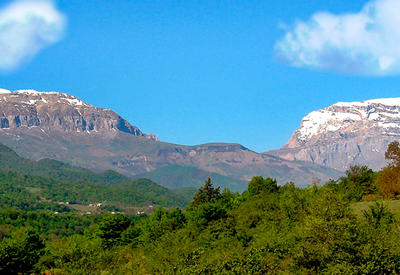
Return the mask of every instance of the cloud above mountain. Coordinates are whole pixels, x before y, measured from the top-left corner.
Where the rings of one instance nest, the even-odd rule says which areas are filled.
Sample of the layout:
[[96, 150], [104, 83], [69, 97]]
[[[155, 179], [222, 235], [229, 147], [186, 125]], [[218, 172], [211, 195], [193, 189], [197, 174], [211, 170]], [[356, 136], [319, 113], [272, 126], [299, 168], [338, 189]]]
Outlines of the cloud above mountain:
[[57, 42], [62, 38], [66, 25], [66, 18], [56, 7], [53, 1], [49, 0], [16, 0], [0, 8], [0, 71], [5, 72], [12, 71], [16, 69], [21, 65], [30, 61], [41, 51], [52, 44]]
[[284, 37], [276, 43], [275, 48], [277, 55], [291, 66], [338, 72], [346, 74], [374, 76], [380, 76], [400, 74], [400, 0], [374, 0], [369, 2], [357, 13], [335, 14], [324, 12], [315, 13], [308, 21], [299, 21], [287, 28]]

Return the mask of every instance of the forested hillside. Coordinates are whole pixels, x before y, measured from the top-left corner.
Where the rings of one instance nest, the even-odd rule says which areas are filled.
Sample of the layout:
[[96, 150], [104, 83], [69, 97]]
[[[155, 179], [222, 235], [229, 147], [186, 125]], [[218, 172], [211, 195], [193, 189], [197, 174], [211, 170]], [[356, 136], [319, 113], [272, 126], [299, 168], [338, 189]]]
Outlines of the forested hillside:
[[108, 170], [102, 173], [95, 173], [90, 170], [74, 166], [55, 160], [45, 158], [38, 161], [34, 161], [21, 157], [14, 151], [8, 147], [0, 143], [0, 170], [12, 171], [30, 175], [44, 176], [52, 179], [64, 181], [81, 181], [101, 184], [102, 185], [109, 185], [123, 183], [130, 180], [129, 178], [111, 170]]
[[26, 210], [52, 210], [60, 212], [71, 211], [70, 206], [96, 204], [101, 203], [105, 209], [118, 209], [122, 211], [127, 208], [144, 205], [144, 203], [168, 207], [175, 206], [185, 206], [190, 200], [191, 192], [175, 192], [146, 179], [140, 179], [132, 180], [113, 171], [108, 171], [98, 174], [86, 169], [71, 166], [55, 160], [45, 159], [36, 162], [21, 157], [5, 145], [0, 145], [0, 204], [2, 208], [9, 207]]

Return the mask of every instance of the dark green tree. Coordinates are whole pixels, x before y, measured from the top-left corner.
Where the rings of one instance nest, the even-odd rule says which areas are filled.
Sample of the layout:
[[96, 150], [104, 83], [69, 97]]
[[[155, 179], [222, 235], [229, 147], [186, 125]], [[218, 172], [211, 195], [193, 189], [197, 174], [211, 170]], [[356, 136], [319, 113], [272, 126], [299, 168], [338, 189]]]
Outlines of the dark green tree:
[[16, 230], [12, 233], [10, 238], [6, 238], [1, 242], [0, 247], [0, 274], [9, 274], [26, 273], [31, 272], [34, 266], [38, 261], [39, 257], [43, 254], [44, 243], [38, 233], [31, 228], [24, 227]]
[[273, 179], [268, 177], [264, 179], [262, 176], [257, 176], [252, 178], [248, 185], [248, 192], [252, 195], [256, 195], [266, 191], [267, 192], [274, 192], [278, 190], [278, 187], [276, 179]]
[[369, 194], [373, 194], [377, 193], [377, 189], [375, 185], [374, 186], [374, 181], [376, 177], [376, 173], [374, 172], [366, 166], [362, 166], [354, 165], [349, 168], [346, 172], [346, 176], [339, 179], [337, 187], [347, 194], [347, 195], [350, 200], [354, 200], [358, 201], [362, 199], [362, 197]]
[[193, 200], [190, 206], [190, 208], [194, 208], [202, 204], [218, 200], [221, 198], [220, 187], [214, 188], [211, 182], [211, 180], [209, 176], [208, 178], [205, 182], [204, 186], [200, 188], [196, 194], [194, 195]]
[[366, 210], [363, 211], [363, 214], [369, 224], [375, 228], [377, 228], [383, 224], [389, 224], [393, 223], [394, 219], [394, 218], [393, 214], [389, 211], [386, 205], [385, 206], [383, 202], [380, 202], [376, 201], [375, 204], [370, 206], [368, 211]]
[[130, 224], [129, 220], [126, 216], [119, 214], [114, 215], [110, 215], [104, 216], [98, 226], [97, 236], [102, 239], [102, 243], [104, 247], [109, 247], [120, 244], [121, 240], [121, 236], [122, 232], [128, 228]]
[[[124, 239], [131, 239], [130, 243], [134, 246], [136, 242], [137, 243], [150, 243], [155, 241], [165, 234], [172, 232], [183, 227], [186, 223], [186, 218], [181, 209], [166, 210], [162, 208], [157, 208], [153, 214], [149, 218], [145, 220], [137, 226], [133, 228], [128, 228], [127, 233], [123, 232]], [[139, 231], [140, 236], [136, 235]]]

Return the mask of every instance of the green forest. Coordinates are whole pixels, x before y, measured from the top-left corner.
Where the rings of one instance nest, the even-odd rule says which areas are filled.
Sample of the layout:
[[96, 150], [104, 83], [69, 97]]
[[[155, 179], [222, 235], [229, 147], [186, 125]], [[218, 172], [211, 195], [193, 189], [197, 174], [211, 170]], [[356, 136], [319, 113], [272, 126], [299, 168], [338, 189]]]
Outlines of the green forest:
[[400, 197], [400, 147], [398, 142], [390, 144], [385, 155], [389, 165], [377, 173], [364, 166], [352, 166], [341, 179], [330, 181], [322, 185], [313, 185], [306, 188], [297, 188], [293, 182], [282, 185], [272, 178], [256, 176], [249, 183], [246, 191], [239, 193], [213, 186], [212, 180], [208, 178], [185, 207], [167, 208], [157, 207], [152, 215], [118, 214], [104, 213], [85, 215], [71, 211], [59, 211], [49, 208], [26, 209], [20, 205], [12, 205], [13, 201], [36, 200], [28, 195], [24, 198], [8, 198], [4, 190], [23, 187], [6, 183], [17, 179], [30, 184], [34, 179], [10, 171], [1, 176], [0, 245], [0, 274], [31, 273], [42, 274], [269, 274], [379, 274], [400, 273], [400, 209], [397, 202]]
[[58, 212], [70, 212], [88, 205], [101, 203], [103, 210], [116, 210], [128, 212], [135, 206], [150, 205], [169, 207], [179, 206], [184, 207], [189, 203], [196, 189], [190, 188], [171, 190], [161, 186], [148, 179], [132, 179], [113, 171], [106, 171], [102, 173], [95, 173], [89, 170], [72, 166], [52, 159], [43, 159], [36, 162], [22, 157], [9, 148], [0, 144], [0, 205], [2, 209], [9, 208], [24, 210], [50, 210]]

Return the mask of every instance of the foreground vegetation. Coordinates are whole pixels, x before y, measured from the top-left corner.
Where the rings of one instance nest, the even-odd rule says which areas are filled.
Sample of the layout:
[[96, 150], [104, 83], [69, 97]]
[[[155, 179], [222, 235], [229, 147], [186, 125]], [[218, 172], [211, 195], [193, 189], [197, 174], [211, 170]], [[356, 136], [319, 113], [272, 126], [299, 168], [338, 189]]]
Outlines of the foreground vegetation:
[[[152, 216], [106, 215], [95, 215], [85, 216], [67, 213], [57, 215], [47, 212], [31, 212], [11, 210], [1, 210], [0, 217], [2, 240], [0, 246], [1, 271], [10, 275], [18, 271], [54, 274], [146, 274], [172, 273], [177, 274], [222, 273], [232, 274], [251, 273], [255, 274], [287, 272], [300, 273], [400, 273], [400, 244], [399, 217], [391, 213], [383, 202], [374, 202], [358, 216], [352, 208], [356, 189], [349, 189], [343, 184], [355, 175], [350, 175], [336, 184], [300, 189], [291, 184], [279, 187], [273, 179], [256, 177], [249, 183], [248, 190], [241, 195], [213, 187], [209, 181], [199, 190], [186, 210], [176, 209], [167, 211], [159, 207]], [[363, 187], [368, 186], [367, 182], [361, 182]]]
[[56, 274], [253, 274], [276, 273], [314, 274], [319, 273], [332, 274], [377, 274], [400, 273], [400, 219], [397, 199], [400, 192], [400, 153], [391, 155], [390, 150], [394, 152], [400, 147], [395, 144], [386, 153], [390, 164], [378, 174], [365, 167], [351, 167], [344, 178], [319, 186], [315, 185], [307, 188], [296, 188], [292, 182], [281, 187], [271, 178], [255, 177], [249, 182], [247, 190], [241, 194], [213, 187], [211, 181], [207, 180], [194, 196], [191, 203], [183, 210], [179, 208], [168, 210], [159, 207], [152, 215], [124, 215], [120, 214], [82, 215], [71, 213], [32, 212], [6, 209], [0, 211], [0, 230], [2, 239], [0, 245], [0, 273], [13, 274], [18, 272]]

